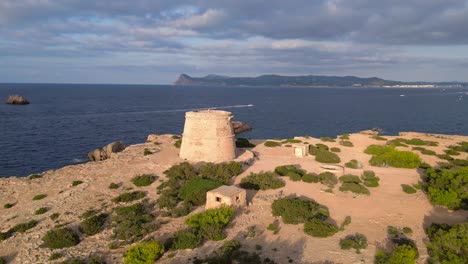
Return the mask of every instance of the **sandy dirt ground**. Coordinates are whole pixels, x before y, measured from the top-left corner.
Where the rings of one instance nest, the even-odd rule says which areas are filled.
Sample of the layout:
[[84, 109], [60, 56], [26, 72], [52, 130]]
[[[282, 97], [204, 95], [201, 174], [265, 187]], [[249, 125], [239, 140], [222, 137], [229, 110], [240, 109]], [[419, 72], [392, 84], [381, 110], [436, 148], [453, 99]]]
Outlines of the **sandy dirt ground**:
[[[280, 189], [264, 191], [248, 191], [249, 206], [239, 211], [227, 230], [228, 239], [238, 239], [245, 250], [254, 251], [279, 263], [325, 263], [372, 263], [376, 248], [388, 248], [387, 226], [409, 227], [414, 231], [409, 237], [415, 241], [420, 252], [419, 263], [424, 263], [427, 258], [425, 228], [433, 222], [450, 224], [464, 222], [468, 217], [468, 212], [461, 210], [455, 212], [431, 205], [423, 191], [408, 195], [402, 191], [401, 184], [415, 184], [422, 178], [416, 169], [381, 168], [369, 166], [371, 156], [364, 153], [365, 148], [372, 144], [386, 144], [364, 133], [356, 133], [349, 136], [355, 147], [340, 146], [338, 142], [323, 142], [318, 139], [300, 137], [296, 138], [312, 144], [321, 143], [342, 149], [339, 155], [342, 165], [352, 159], [360, 160], [364, 165], [362, 169], [345, 169], [345, 174], [360, 175], [363, 170], [373, 170], [380, 179], [380, 187], [372, 188], [370, 196], [339, 192], [339, 183], [331, 192], [324, 192], [328, 187], [318, 183], [293, 182], [285, 178], [286, 186]], [[110, 200], [129, 189], [146, 191], [150, 200], [157, 199], [156, 187], [165, 179], [163, 171], [182, 161], [178, 156], [178, 149], [173, 145], [175, 141], [170, 134], [150, 138], [162, 144], [157, 145], [152, 142], [129, 146], [122, 152], [115, 154], [108, 160], [69, 166], [60, 169], [43, 172], [43, 178], [33, 179], [12, 177], [0, 179], [0, 231], [5, 232], [14, 225], [34, 219], [40, 221], [38, 225], [24, 233], [17, 233], [12, 237], [0, 243], [0, 256], [4, 256], [11, 263], [49, 263], [48, 258], [55, 252], [63, 253], [64, 257], [54, 262], [58, 263], [70, 257], [83, 257], [95, 253], [103, 255], [109, 263], [121, 263], [125, 247], [114, 250], [109, 249], [112, 231], [110, 227], [98, 234], [90, 237], [84, 237], [78, 245], [70, 248], [53, 250], [41, 247], [43, 235], [59, 223], [76, 229], [81, 221], [80, 215], [91, 208], [110, 213], [116, 205]], [[313, 199], [329, 209], [331, 219], [339, 225], [346, 216], [351, 216], [352, 222], [345, 230], [327, 238], [315, 238], [303, 233], [303, 224], [295, 225], [280, 224], [280, 232], [275, 235], [265, 228], [276, 219], [271, 213], [271, 204], [276, 198], [294, 195]], [[232, 180], [235, 185], [251, 172], [272, 171], [278, 165], [295, 164], [309, 172], [321, 172], [319, 163], [311, 155], [300, 159], [294, 156], [291, 148], [285, 146], [270, 148], [260, 144], [251, 150], [256, 156], [255, 161], [240, 175]], [[221, 245], [222, 241], [208, 241], [200, 248], [192, 250], [180, 250], [163, 256], [157, 263], [188, 263], [196, 257], [202, 258]], [[449, 146], [461, 141], [468, 141], [468, 136], [436, 135], [408, 132], [398, 136], [406, 139], [417, 138], [439, 142], [439, 146], [426, 148], [441, 154]], [[339, 239], [357, 232], [367, 235], [369, 247], [358, 254], [352, 250], [340, 250]], [[174, 219], [146, 237], [163, 240], [184, 227], [184, 218]], [[149, 173], [159, 175], [159, 180], [147, 187], [135, 187], [130, 181], [133, 176]], [[424, 155], [416, 151], [426, 163], [433, 165], [443, 161], [434, 156]], [[256, 236], [251, 239], [246, 236], [249, 226], [255, 226]], [[50, 209], [47, 213], [35, 216], [34, 211], [44, 206]], [[112, 191], [108, 187], [110, 183], [119, 183], [123, 186]], [[33, 197], [39, 194], [48, 194], [45, 199], [34, 201]], [[55, 222], [49, 218], [52, 213], [61, 213]], [[144, 148], [150, 149], [155, 154], [143, 156]], [[17, 203], [14, 207], [7, 209], [2, 206], [7, 203]], [[72, 187], [72, 182], [78, 180], [84, 183]], [[402, 150], [411, 150], [411, 147], [397, 147]], [[466, 152], [456, 158], [467, 158]], [[390, 140], [396, 137], [385, 136]]]

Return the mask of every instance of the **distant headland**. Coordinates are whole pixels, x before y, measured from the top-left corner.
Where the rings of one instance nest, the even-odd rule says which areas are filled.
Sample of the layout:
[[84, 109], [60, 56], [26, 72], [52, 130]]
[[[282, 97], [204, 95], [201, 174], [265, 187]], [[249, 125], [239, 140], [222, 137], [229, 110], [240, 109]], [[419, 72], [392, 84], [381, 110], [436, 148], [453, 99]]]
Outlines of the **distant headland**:
[[181, 74], [177, 80], [172, 84], [179, 85], [220, 86], [274, 86], [297, 87], [375, 87], [398, 88], [457, 88], [468, 87], [468, 83], [454, 82], [407, 82], [388, 80], [376, 77], [363, 78], [354, 76], [330, 76], [312, 75], [292, 76], [270, 75], [263, 75], [256, 77], [231, 77], [211, 74], [203, 77], [193, 77], [186, 74]]

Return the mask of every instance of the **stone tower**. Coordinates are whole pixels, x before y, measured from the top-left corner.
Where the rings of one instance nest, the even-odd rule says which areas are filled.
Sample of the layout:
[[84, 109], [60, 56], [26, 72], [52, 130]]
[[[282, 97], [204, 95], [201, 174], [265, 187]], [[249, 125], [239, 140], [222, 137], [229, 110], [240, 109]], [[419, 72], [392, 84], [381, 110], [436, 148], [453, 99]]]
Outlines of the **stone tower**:
[[216, 110], [204, 110], [198, 111], [187, 112], [186, 116], [180, 152], [180, 157], [195, 162], [214, 162], [216, 163], [234, 160], [236, 156], [235, 151], [235, 137], [231, 121], [233, 117], [231, 112]]

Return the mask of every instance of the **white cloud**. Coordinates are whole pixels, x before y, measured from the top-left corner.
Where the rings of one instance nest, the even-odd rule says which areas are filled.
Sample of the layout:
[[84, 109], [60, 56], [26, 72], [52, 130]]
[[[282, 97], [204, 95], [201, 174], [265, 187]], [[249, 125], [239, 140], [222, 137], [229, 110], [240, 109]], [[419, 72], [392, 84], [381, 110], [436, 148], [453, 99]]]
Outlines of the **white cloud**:
[[169, 24], [176, 27], [189, 28], [201, 28], [205, 27], [214, 26], [222, 21], [226, 16], [226, 15], [223, 11], [219, 10], [212, 9], [208, 9], [202, 14], [198, 15], [194, 15], [184, 18], [173, 20]]

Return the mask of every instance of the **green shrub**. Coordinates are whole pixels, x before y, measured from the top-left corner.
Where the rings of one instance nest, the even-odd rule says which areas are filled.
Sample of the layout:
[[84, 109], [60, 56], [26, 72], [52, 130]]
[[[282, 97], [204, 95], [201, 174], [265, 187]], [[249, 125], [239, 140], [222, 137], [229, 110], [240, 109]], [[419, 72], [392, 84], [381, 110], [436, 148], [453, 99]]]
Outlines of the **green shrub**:
[[463, 222], [465, 223], [456, 224], [452, 226], [445, 224], [432, 224], [426, 231], [430, 241], [426, 244], [430, 258], [430, 263], [466, 263], [467, 258], [468, 240], [468, 222]]
[[219, 208], [209, 209], [203, 212], [195, 214], [191, 216], [185, 220], [185, 224], [188, 226], [198, 230], [203, 237], [210, 240], [221, 240], [225, 238], [223, 233], [223, 229], [230, 221], [234, 215], [234, 208], [224, 206]]
[[412, 264], [416, 263], [415, 261], [418, 255], [418, 253], [416, 249], [409, 245], [404, 244], [402, 245], [397, 245], [392, 251], [388, 259], [388, 263], [391, 264]]
[[49, 208], [45, 207], [42, 207], [35, 211], [35, 214], [38, 215], [46, 213], [48, 210], [49, 212]]
[[180, 230], [175, 233], [174, 235], [170, 240], [170, 244], [172, 249], [176, 250], [181, 249], [190, 249], [197, 248], [202, 242], [202, 236], [198, 234], [197, 230], [195, 229], [183, 229], [185, 230]]
[[335, 142], [336, 140], [330, 137], [322, 137], [319, 139], [325, 142]]
[[351, 141], [343, 140], [341, 140], [340, 143], [340, 145], [347, 147], [353, 147], [354, 145]]
[[55, 220], [59, 218], [60, 214], [61, 213], [56, 213], [58, 212], [51, 214], [50, 217], [51, 220]]
[[6, 203], [5, 205], [4, 203], [4, 208], [7, 209], [11, 208], [17, 204], [15, 203]]
[[362, 181], [363, 179], [363, 185], [367, 187], [375, 187], [379, 186], [379, 182], [380, 178], [376, 176], [374, 171], [366, 170], [366, 172], [365, 170], [361, 176]]
[[97, 255], [90, 255], [88, 259], [88, 264], [106, 264], [106, 262], [104, 258], [104, 257]]
[[64, 261], [60, 263], [62, 264], [86, 264], [86, 261], [80, 258], [71, 258]]
[[132, 205], [115, 209], [115, 215], [113, 218], [113, 238], [121, 240], [127, 243], [131, 243], [138, 240], [147, 234], [156, 229], [156, 225], [152, 223], [155, 217], [150, 213], [152, 209], [150, 205], [145, 203], [137, 203]]
[[297, 198], [281, 198], [272, 202], [272, 214], [275, 216], [281, 216], [284, 223], [289, 224], [297, 224], [312, 220], [314, 218], [326, 219], [329, 215], [328, 210], [313, 200], [304, 200]]
[[23, 233], [32, 228], [36, 226], [39, 222], [40, 221], [35, 220], [31, 220], [28, 222], [18, 224], [11, 228], [8, 232], [16, 232]]
[[468, 160], [456, 159], [452, 160], [451, 162], [453, 165], [463, 167], [467, 167], [468, 165]]
[[277, 175], [272, 172], [262, 172], [264, 171], [257, 173], [252, 173], [246, 177], [241, 180], [241, 185], [240, 183], [241, 188], [258, 190], [277, 189], [285, 186], [285, 184], [282, 180], [277, 177]]
[[341, 161], [339, 157], [339, 156], [332, 152], [325, 150], [317, 149], [315, 157], [315, 159], [317, 162], [326, 163], [338, 163]]
[[180, 148], [181, 147], [182, 139], [177, 139], [174, 144], [174, 145], [176, 148]]
[[120, 185], [115, 183], [111, 183], [108, 188], [111, 189], [117, 189], [121, 186]]
[[458, 152], [468, 152], [468, 142], [464, 142], [466, 141], [462, 142], [458, 142], [457, 145], [454, 145], [447, 147], [454, 150]]
[[368, 189], [362, 185], [357, 183], [351, 182], [345, 182], [340, 186], [339, 190], [343, 192], [350, 191], [354, 193], [361, 194], [370, 195], [370, 193]]
[[327, 150], [328, 152], [329, 148], [327, 145], [319, 143], [318, 142], [315, 146], [317, 149], [322, 150]]
[[288, 176], [291, 181], [300, 181], [302, 179], [301, 174], [294, 172], [291, 171], [287, 173], [286, 176]]
[[48, 231], [42, 239], [44, 243], [43, 242], [43, 246], [48, 248], [57, 249], [75, 246], [76, 245], [80, 242], [79, 236], [72, 230], [67, 228], [55, 228], [53, 229]]
[[399, 139], [395, 139], [393, 140], [387, 141], [387, 145], [391, 146], [400, 147], [407, 147], [409, 146], [405, 144]]
[[321, 183], [328, 186], [328, 187], [332, 188], [338, 183], [338, 179], [337, 178], [333, 173], [329, 172], [323, 172], [318, 175], [320, 179], [320, 183]]
[[388, 226], [387, 229], [387, 233], [389, 237], [394, 237], [398, 236], [399, 233], [398, 228], [397, 228], [393, 226]]
[[85, 234], [89, 236], [95, 235], [96, 234], [100, 232], [104, 229], [104, 225], [108, 217], [108, 215], [103, 213], [102, 214], [96, 215], [89, 218], [83, 221], [80, 226], [80, 231]]
[[348, 134], [344, 134], [340, 136], [339, 135], [339, 139], [345, 140], [349, 140], [350, 135]]
[[175, 208], [170, 211], [170, 216], [174, 218], [176, 218], [188, 215], [192, 210], [192, 204], [188, 202], [182, 202]]
[[56, 253], [51, 253], [53, 254], [49, 257], [49, 261], [56, 260], [62, 258], [64, 255], [63, 254], [59, 252], [54, 252]]
[[255, 145], [251, 143], [248, 139], [244, 138], [237, 138], [236, 141], [236, 147], [239, 148], [251, 148], [255, 147]]
[[133, 191], [135, 192], [130, 192], [124, 193], [112, 199], [112, 202], [117, 203], [122, 203], [122, 202], [126, 203], [141, 199], [145, 197], [146, 195], [146, 193], [142, 191]]
[[314, 218], [304, 224], [304, 231], [305, 233], [314, 237], [327, 237], [332, 236], [339, 231], [337, 227], [334, 225], [326, 222], [320, 219]]
[[427, 169], [425, 173], [425, 178], [424, 189], [427, 193], [431, 202], [436, 205], [442, 205], [452, 210], [463, 209], [468, 209], [468, 192], [466, 191], [468, 188], [468, 167], [460, 167], [462, 168], [448, 169]]
[[381, 141], [387, 141], [388, 139], [378, 135], [374, 135], [376, 136], [372, 136], [373, 139]]
[[307, 183], [316, 183], [320, 182], [320, 178], [319, 175], [318, 175], [314, 173], [308, 173], [306, 174], [302, 177], [302, 180]]
[[47, 197], [47, 194], [40, 194], [35, 196], [34, 195], [33, 200], [39, 200], [43, 199]]
[[445, 154], [437, 154], [439, 155], [435, 155], [439, 158], [444, 160], [451, 161], [455, 159], [449, 155]]
[[216, 180], [199, 178], [194, 178], [187, 181], [185, 185], [180, 189], [180, 196], [185, 202], [189, 202], [197, 206], [204, 205], [206, 201], [206, 193], [211, 190], [215, 189], [222, 185], [222, 182]]
[[433, 155], [433, 156], [437, 155], [435, 151], [429, 150], [423, 147], [413, 147], [412, 150], [416, 150], [421, 152], [422, 154], [429, 155]]
[[233, 162], [232, 162], [213, 164], [215, 163], [208, 163], [204, 165], [199, 168], [199, 176], [203, 178], [211, 179], [221, 181], [224, 185], [229, 185], [230, 181], [232, 177], [237, 176], [243, 172], [242, 164], [238, 162]]
[[360, 178], [359, 177], [359, 176], [352, 175], [350, 174], [346, 174], [348, 175], [344, 175], [339, 178], [339, 181], [345, 183], [358, 183], [358, 184], [362, 182]]
[[419, 139], [415, 138], [411, 139], [406, 139], [398, 138], [399, 141], [409, 145], [424, 146], [438, 146], [438, 142], [430, 141], [426, 141]]
[[80, 218], [84, 218], [82, 219], [88, 218], [92, 216], [97, 214], [98, 212], [97, 210], [93, 209], [90, 209], [86, 210], [82, 215], [81, 213]]
[[264, 144], [266, 147], [276, 147], [281, 146], [281, 143], [280, 142], [272, 141], [265, 141]]
[[354, 159], [350, 161], [346, 163], [345, 162], [345, 167], [354, 169], [358, 169], [362, 168], [362, 163]]
[[416, 189], [415, 190], [412, 186], [405, 184], [401, 184], [402, 189], [405, 193], [409, 194], [413, 194], [417, 192]]
[[83, 183], [83, 181], [77, 180], [75, 181], [73, 181], [72, 184], [73, 187], [79, 185]]
[[136, 176], [131, 179], [131, 181], [135, 186], [139, 187], [148, 186], [152, 184], [158, 177], [154, 175], [144, 174], [142, 175]]
[[403, 233], [408, 234], [412, 234], [413, 232], [413, 230], [409, 227], [405, 227], [402, 229]]
[[267, 226], [267, 230], [271, 231], [275, 234], [277, 234], [279, 231], [278, 224], [276, 220], [275, 222], [271, 223]]
[[34, 179], [38, 179], [43, 177], [43, 175], [39, 174], [33, 174], [29, 176], [28, 179], [33, 180]]
[[347, 225], [351, 224], [351, 216], [346, 216], [340, 227], [340, 230], [344, 230], [346, 226], [349, 226]]
[[152, 264], [161, 257], [164, 253], [164, 245], [157, 241], [151, 240], [153, 241], [146, 241], [130, 247], [125, 253], [122, 261], [126, 264]]
[[354, 249], [359, 253], [361, 249], [365, 249], [368, 245], [367, 238], [365, 235], [358, 233], [355, 234], [346, 236], [345, 238], [340, 239], [340, 247], [345, 250]]
[[293, 139], [287, 139], [283, 141], [280, 143], [285, 144], [289, 143], [293, 144], [297, 144], [302, 142], [301, 140]]
[[275, 168], [275, 173], [276, 173], [281, 176], [288, 176], [288, 173], [292, 172], [296, 174], [299, 174], [300, 176], [301, 177], [307, 173], [305, 171], [298, 168], [294, 165], [282, 165], [284, 166], [279, 166]]
[[365, 151], [365, 153], [373, 155], [369, 163], [374, 166], [383, 167], [389, 166], [399, 168], [417, 168], [421, 162], [420, 157], [416, 154], [412, 152], [408, 151], [400, 151], [396, 150], [394, 146], [388, 146], [370, 145]]
[[341, 149], [337, 147], [333, 147], [329, 150], [332, 152], [338, 153], [341, 152]]

